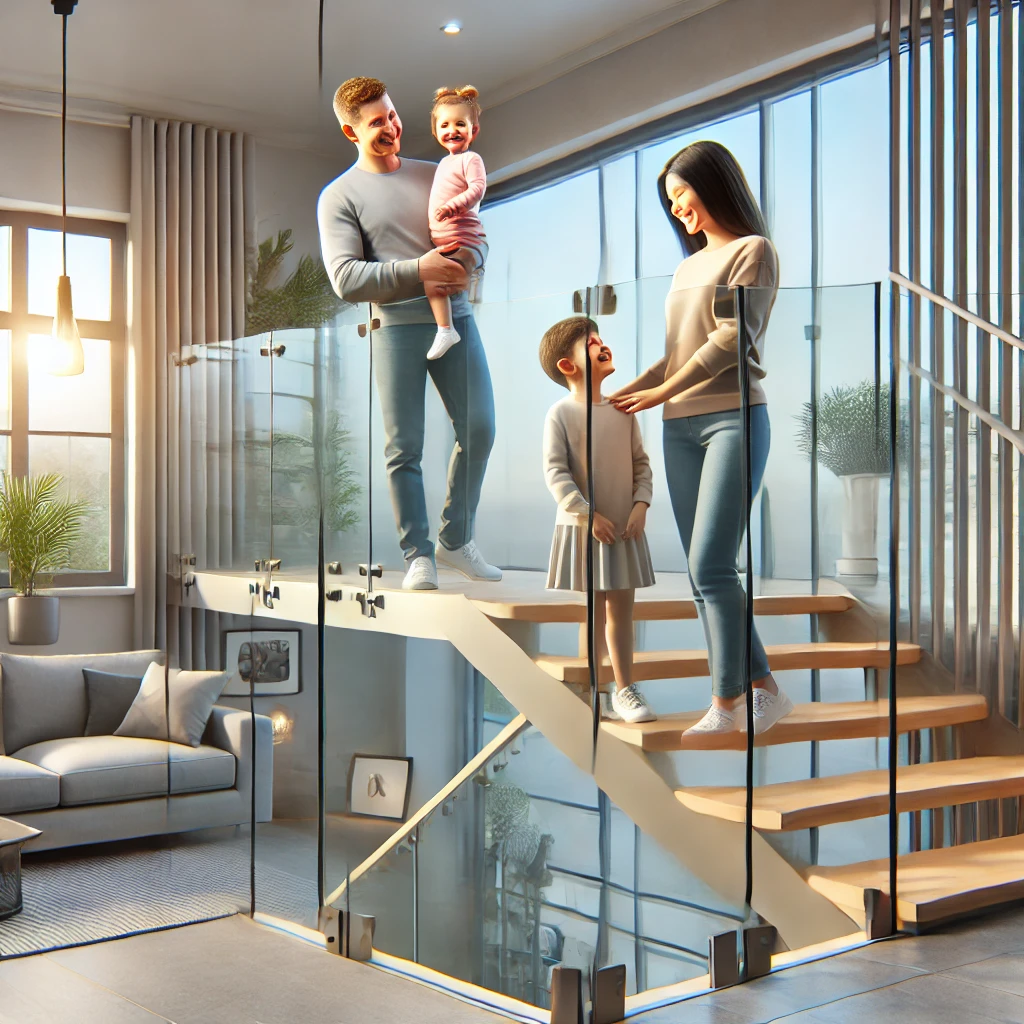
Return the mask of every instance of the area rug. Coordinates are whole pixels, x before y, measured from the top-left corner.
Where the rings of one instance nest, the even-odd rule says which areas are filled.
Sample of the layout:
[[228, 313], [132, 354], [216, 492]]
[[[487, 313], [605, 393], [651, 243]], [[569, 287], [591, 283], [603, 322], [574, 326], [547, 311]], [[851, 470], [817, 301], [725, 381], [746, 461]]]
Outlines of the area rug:
[[[234, 840], [171, 844], [160, 848], [125, 844], [25, 858], [23, 864], [23, 912], [0, 923], [0, 959], [47, 951], [212, 919], [250, 910], [249, 842]], [[303, 922], [316, 913], [316, 883], [258, 862], [256, 876], [256, 910]]]

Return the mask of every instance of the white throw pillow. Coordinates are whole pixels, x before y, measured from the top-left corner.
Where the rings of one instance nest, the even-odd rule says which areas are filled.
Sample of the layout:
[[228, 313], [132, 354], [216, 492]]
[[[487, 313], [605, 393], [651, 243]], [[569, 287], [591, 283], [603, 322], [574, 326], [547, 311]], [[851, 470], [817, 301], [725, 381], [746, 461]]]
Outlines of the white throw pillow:
[[120, 726], [116, 729], [114, 735], [139, 738], [162, 739], [195, 747], [199, 745], [215, 703], [227, 685], [228, 675], [223, 672], [169, 670], [153, 662], [146, 671], [139, 691]]

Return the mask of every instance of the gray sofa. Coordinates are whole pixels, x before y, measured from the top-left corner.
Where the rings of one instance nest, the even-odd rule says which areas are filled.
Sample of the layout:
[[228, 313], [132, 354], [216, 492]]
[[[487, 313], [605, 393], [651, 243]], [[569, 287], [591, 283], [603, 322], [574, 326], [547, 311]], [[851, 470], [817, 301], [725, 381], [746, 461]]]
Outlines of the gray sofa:
[[[199, 747], [128, 736], [84, 736], [88, 710], [83, 668], [141, 677], [153, 661], [164, 663], [164, 655], [156, 650], [123, 653], [73, 656], [31, 656], [0, 653], [0, 815], [41, 830], [42, 834], [25, 847], [27, 852], [250, 822], [252, 793], [255, 785], [257, 822], [272, 818], [273, 736], [270, 718], [215, 705]], [[252, 760], [252, 729], [256, 726], [256, 772]]]

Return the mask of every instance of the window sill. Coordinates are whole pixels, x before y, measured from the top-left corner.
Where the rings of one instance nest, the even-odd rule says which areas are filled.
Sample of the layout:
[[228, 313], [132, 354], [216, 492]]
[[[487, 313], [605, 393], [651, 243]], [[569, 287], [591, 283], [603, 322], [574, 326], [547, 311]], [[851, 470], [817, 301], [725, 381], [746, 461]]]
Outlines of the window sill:
[[[114, 597], [133, 596], [136, 588], [129, 586], [80, 586], [78, 587], [60, 587], [41, 589], [36, 593], [40, 596], [73, 597]], [[0, 599], [5, 599], [16, 596], [8, 587], [6, 593], [0, 593]]]

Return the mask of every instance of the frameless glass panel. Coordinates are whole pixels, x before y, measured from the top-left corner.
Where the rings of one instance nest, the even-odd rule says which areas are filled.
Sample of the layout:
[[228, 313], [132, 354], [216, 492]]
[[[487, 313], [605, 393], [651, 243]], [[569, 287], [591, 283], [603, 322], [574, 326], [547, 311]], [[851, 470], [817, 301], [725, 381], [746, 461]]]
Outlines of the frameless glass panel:
[[0, 225], [0, 311], [11, 311], [11, 257], [12, 231], [10, 225]]
[[12, 376], [11, 372], [12, 332], [8, 330], [0, 330], [0, 429], [11, 430], [11, 396]]
[[[111, 316], [111, 242], [109, 238], [69, 233], [67, 237], [67, 270], [72, 282], [74, 312], [77, 320], [109, 320]], [[28, 313], [52, 317], [56, 311], [56, 286], [62, 270], [60, 231], [29, 228], [28, 233]]]
[[273, 404], [274, 432], [272, 452], [273, 557], [281, 560], [281, 571], [288, 575], [312, 576], [316, 573], [320, 503], [320, 481], [318, 472], [324, 459], [331, 460], [333, 448], [329, 440], [320, 441], [316, 434], [316, 382], [315, 362], [320, 345], [321, 330], [305, 329], [273, 332], [274, 346], [279, 353], [273, 360]]
[[29, 474], [58, 473], [64, 478], [69, 496], [89, 502], [90, 510], [85, 519], [81, 536], [73, 547], [69, 569], [73, 572], [105, 572], [110, 570], [110, 440], [105, 438], [41, 435], [29, 435]]
[[111, 353], [109, 340], [82, 338], [85, 363], [84, 373], [74, 376], [56, 376], [48, 372], [47, 349], [51, 339], [46, 335], [29, 335], [29, 429], [41, 431], [72, 431], [86, 433], [105, 433], [111, 430]]

